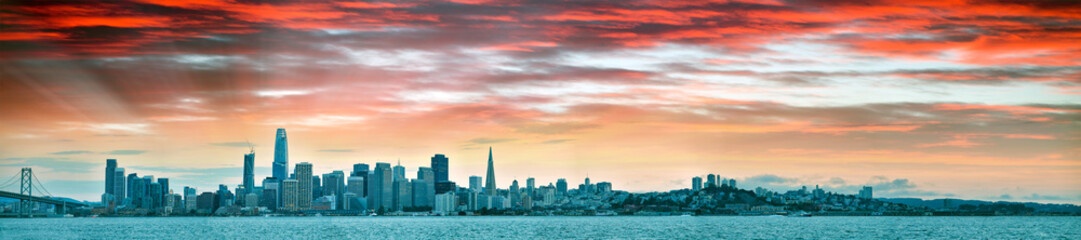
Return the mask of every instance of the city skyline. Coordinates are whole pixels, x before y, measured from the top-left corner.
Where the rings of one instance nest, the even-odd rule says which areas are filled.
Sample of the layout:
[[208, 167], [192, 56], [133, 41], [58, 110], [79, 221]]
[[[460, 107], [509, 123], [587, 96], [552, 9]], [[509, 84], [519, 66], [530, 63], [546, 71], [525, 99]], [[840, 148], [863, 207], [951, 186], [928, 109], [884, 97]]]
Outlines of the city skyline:
[[[264, 176], [289, 174], [298, 162], [313, 163], [313, 174], [352, 170], [355, 163], [401, 162], [410, 177], [417, 166], [433, 166], [438, 152], [450, 160], [449, 172], [433, 168], [437, 186], [446, 186], [443, 177], [464, 187], [471, 176], [487, 176], [486, 146], [498, 148], [496, 186], [503, 188], [531, 177], [541, 184], [565, 179], [572, 189], [588, 175], [632, 192], [662, 191], [691, 187], [692, 176], [719, 175], [748, 186], [761, 185], [781, 190], [818, 185], [831, 191], [855, 194], [865, 185], [875, 187], [875, 196], [1081, 203], [1081, 81], [1081, 47], [1077, 46], [1081, 4], [1068, 1], [873, 1], [867, 2], [775, 0], [691, 1], [422, 1], [398, 2], [340, 1], [314, 2], [209, 0], [189, 1], [134, 0], [101, 2], [3, 1], [5, 27], [0, 30], [0, 173], [16, 173], [29, 165], [54, 190], [84, 200], [100, 199], [107, 159], [118, 159], [126, 174], [166, 176], [175, 191], [182, 183], [208, 190], [245, 183], [258, 185]], [[243, 179], [243, 157], [254, 144], [253, 180]], [[274, 175], [271, 161], [284, 163]]]

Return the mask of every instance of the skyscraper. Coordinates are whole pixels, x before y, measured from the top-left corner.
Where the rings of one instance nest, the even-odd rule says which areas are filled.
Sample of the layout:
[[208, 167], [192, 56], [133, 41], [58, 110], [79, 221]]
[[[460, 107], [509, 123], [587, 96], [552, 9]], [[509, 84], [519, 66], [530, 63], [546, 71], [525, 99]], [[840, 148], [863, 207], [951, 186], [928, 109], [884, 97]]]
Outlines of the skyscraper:
[[482, 177], [478, 176], [470, 176], [469, 179], [469, 190], [476, 192], [478, 192], [482, 191]]
[[353, 171], [351, 172], [351, 176], [361, 177], [363, 181], [363, 185], [357, 187], [363, 188], [363, 191], [353, 192], [357, 194], [357, 197], [366, 197], [369, 192], [368, 187], [368, 182], [370, 181], [369, 176], [370, 173], [368, 164], [359, 163], [353, 165]]
[[282, 192], [281, 185], [281, 181], [273, 177], [268, 177], [263, 180], [262, 184], [263, 190], [263, 199], [261, 205], [267, 207], [268, 209], [275, 210], [281, 205], [280, 192]]
[[692, 189], [693, 191], [697, 191], [701, 190], [702, 186], [702, 179], [703, 178], [695, 176], [697, 177], [692, 178]]
[[346, 189], [345, 182], [345, 175], [343, 171], [334, 171], [328, 174], [323, 174], [323, 190], [322, 195], [327, 196], [331, 195], [335, 196], [335, 203], [338, 209], [343, 209], [344, 195]]
[[160, 178], [156, 180], [161, 186], [161, 191], [155, 194], [163, 195], [168, 194], [169, 194], [169, 179], [167, 178]]
[[414, 184], [413, 190], [417, 196], [422, 195], [426, 198], [423, 201], [414, 200], [414, 206], [430, 206], [434, 202], [435, 192], [435, 178], [434, 173], [432, 169], [428, 167], [419, 167], [417, 174], [417, 179], [425, 184], [419, 188]]
[[282, 204], [280, 209], [287, 211], [295, 211], [299, 210], [298, 201], [298, 197], [305, 194], [298, 193], [298, 181], [295, 179], [288, 179], [283, 181], [282, 182]]
[[433, 169], [435, 177], [435, 182], [438, 183], [449, 182], [448, 174], [448, 170], [449, 170], [448, 166], [449, 158], [442, 154], [435, 154], [431, 159], [431, 168]]
[[405, 167], [400, 164], [400, 160], [399, 160], [396, 166], [393, 167], [393, 177], [392, 181], [399, 181], [406, 180], [405, 177]]
[[272, 176], [280, 180], [288, 179], [288, 153], [286, 132], [284, 128], [277, 129], [275, 144], [275, 152], [273, 164], [272, 169]]
[[488, 164], [485, 188], [485, 194], [492, 196], [496, 196], [496, 186], [494, 169], [493, 162], [492, 152], [492, 148], [490, 146], [488, 160]]
[[296, 165], [295, 173], [297, 181], [297, 190], [296, 205], [298, 210], [308, 210], [311, 208], [312, 196], [312, 164], [305, 162], [297, 163]]
[[526, 188], [527, 194], [532, 194], [535, 188], [535, 179], [531, 177], [529, 178], [527, 178], [526, 182], [527, 186]]
[[116, 159], [107, 159], [106, 167], [105, 172], [105, 194], [111, 194], [115, 195], [114, 191], [115, 187], [114, 180], [115, 169], [117, 168], [117, 164]]
[[557, 180], [556, 185], [556, 193], [563, 195], [566, 195], [568, 186], [567, 183], [566, 179], [561, 178]]
[[374, 197], [369, 197], [375, 201], [375, 204], [370, 204], [373, 209], [383, 208], [389, 210], [394, 206], [393, 202], [394, 196], [393, 187], [392, 170], [389, 163], [376, 163], [373, 180], [376, 189], [368, 188], [378, 195]]
[[243, 170], [243, 186], [247, 191], [251, 192], [255, 190], [254, 175], [254, 163], [255, 153], [253, 148], [250, 153], [244, 155]]
[[135, 196], [135, 190], [134, 186], [136, 183], [136, 179], [138, 179], [138, 175], [135, 173], [131, 173], [127, 175], [126, 185], [127, 185], [126, 191], [127, 189], [126, 200], [125, 204], [136, 203], [134, 200]]
[[125, 188], [126, 184], [125, 177], [125, 168], [115, 168], [113, 174], [113, 194], [117, 205], [121, 205], [125, 202], [126, 194]]

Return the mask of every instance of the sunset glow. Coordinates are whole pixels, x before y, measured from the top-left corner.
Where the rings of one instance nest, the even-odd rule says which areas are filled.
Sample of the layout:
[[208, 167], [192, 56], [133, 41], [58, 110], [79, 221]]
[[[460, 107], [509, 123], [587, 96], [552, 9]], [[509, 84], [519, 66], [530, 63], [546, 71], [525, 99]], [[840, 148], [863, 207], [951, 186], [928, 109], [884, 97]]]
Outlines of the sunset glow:
[[411, 176], [437, 152], [450, 158], [450, 179], [462, 185], [470, 175], [484, 175], [490, 145], [502, 188], [531, 176], [542, 186], [563, 177], [576, 184], [587, 175], [633, 193], [688, 188], [692, 176], [712, 173], [741, 180], [741, 186], [786, 190], [808, 185], [853, 195], [861, 185], [875, 186], [875, 196], [1081, 203], [1081, 3], [1074, 1], [788, 1], [781, 0], [653, 1], [431, 1], [283, 3], [233, 0], [141, 0], [96, 2], [6, 1], [0, 4], [0, 174], [5, 178], [30, 165], [50, 190], [83, 200], [100, 199], [105, 158], [115, 158], [131, 172], [169, 177], [174, 185], [211, 189], [221, 183], [239, 185], [243, 156], [254, 143], [257, 176], [269, 176], [276, 128], [288, 128], [291, 163], [311, 162], [316, 174], [351, 168], [351, 164], [401, 161]]

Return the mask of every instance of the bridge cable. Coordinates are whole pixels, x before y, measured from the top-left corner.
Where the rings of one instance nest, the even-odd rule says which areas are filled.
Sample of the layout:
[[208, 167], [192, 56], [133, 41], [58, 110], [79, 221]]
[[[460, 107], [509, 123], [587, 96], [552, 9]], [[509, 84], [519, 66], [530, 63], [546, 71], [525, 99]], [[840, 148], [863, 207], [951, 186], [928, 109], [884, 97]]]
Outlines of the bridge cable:
[[13, 184], [17, 182], [17, 178], [19, 178], [21, 174], [16, 174], [11, 177], [11, 178], [7, 180], [2, 184], [0, 184], [0, 188], [3, 188]]
[[15, 179], [13, 176], [13, 178], [8, 180], [1, 184], [0, 185], [0, 189], [6, 188], [13, 185], [19, 181], [13, 179]]
[[36, 182], [39, 188], [39, 190], [44, 191], [46, 194], [47, 192], [46, 196], [53, 197], [49, 191], [45, 188], [41, 182], [36, 176], [36, 174], [32, 173], [30, 174], [33, 176], [34, 180], [33, 182]]

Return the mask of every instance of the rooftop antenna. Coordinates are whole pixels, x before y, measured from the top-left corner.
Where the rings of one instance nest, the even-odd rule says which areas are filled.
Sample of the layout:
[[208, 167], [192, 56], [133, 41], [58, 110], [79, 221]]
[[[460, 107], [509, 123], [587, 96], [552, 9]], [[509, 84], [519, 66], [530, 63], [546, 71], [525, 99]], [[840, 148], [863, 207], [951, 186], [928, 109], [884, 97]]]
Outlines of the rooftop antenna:
[[254, 153], [254, 145], [250, 143], [250, 140], [246, 139], [246, 142], [249, 147], [250, 151], [250, 153]]

